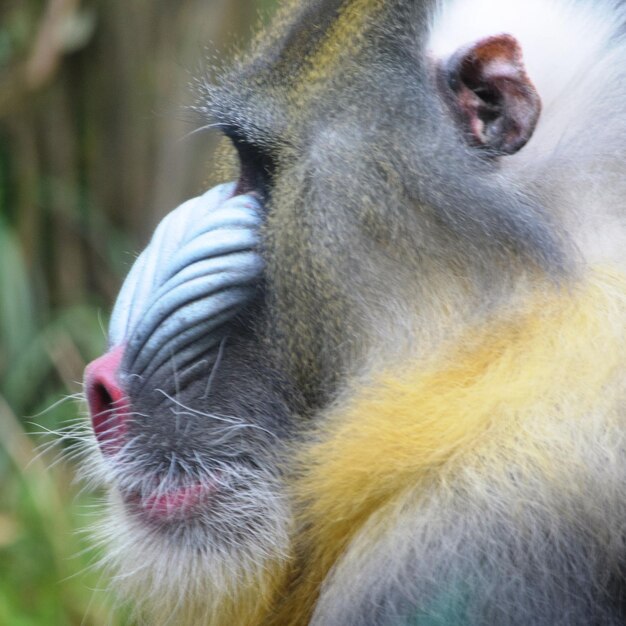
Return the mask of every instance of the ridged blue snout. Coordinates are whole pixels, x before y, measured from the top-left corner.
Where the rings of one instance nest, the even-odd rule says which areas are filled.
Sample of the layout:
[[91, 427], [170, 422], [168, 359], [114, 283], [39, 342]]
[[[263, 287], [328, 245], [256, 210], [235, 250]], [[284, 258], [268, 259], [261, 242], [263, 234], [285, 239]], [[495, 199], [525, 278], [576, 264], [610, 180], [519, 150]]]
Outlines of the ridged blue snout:
[[254, 297], [264, 270], [264, 262], [258, 251], [262, 207], [252, 195], [233, 196], [235, 184], [224, 184], [211, 189], [203, 195], [186, 202], [166, 216], [158, 226], [148, 246], [137, 259], [124, 283], [114, 308], [109, 329], [109, 347], [125, 346], [124, 364], [136, 375], [147, 376], [174, 354], [184, 356], [185, 361], [192, 360], [218, 344], [223, 338], [225, 324], [244, 309]]

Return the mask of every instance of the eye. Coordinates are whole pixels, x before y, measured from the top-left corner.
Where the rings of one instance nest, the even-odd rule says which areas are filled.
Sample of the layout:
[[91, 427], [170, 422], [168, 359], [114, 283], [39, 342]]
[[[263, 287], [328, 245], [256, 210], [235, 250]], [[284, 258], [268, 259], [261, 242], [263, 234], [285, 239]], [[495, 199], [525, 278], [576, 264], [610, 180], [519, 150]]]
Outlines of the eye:
[[265, 147], [261, 146], [249, 141], [237, 128], [229, 127], [222, 132], [230, 139], [237, 151], [240, 163], [240, 177], [235, 194], [255, 193], [263, 200], [268, 194], [275, 168], [274, 158]]

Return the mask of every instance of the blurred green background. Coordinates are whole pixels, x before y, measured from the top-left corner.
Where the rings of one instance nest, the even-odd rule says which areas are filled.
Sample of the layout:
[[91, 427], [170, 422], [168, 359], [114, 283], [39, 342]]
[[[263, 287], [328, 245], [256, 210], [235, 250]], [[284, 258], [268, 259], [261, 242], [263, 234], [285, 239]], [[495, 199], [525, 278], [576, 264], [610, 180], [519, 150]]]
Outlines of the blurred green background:
[[209, 175], [216, 136], [210, 132], [192, 133], [204, 123], [184, 108], [196, 99], [189, 85], [192, 77], [209, 71], [213, 60], [244, 44], [261, 16], [268, 16], [277, 0], [0, 0], [0, 626], [113, 625], [128, 622], [106, 590], [107, 582], [94, 564], [99, 557], [82, 531], [98, 513], [99, 494], [82, 492], [75, 465], [60, 453], [70, 445], [44, 433], [62, 429], [74, 419], [85, 418], [85, 407], [73, 397], [80, 392], [83, 365], [103, 352], [108, 313], [122, 279], [161, 216], [187, 198], [202, 192]]

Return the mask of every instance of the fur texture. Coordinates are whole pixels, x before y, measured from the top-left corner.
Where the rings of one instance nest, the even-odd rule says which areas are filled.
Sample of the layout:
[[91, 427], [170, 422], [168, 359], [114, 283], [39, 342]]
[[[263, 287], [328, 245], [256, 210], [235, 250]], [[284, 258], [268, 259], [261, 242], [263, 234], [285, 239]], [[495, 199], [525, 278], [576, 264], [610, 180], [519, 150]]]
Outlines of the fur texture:
[[[185, 347], [142, 377], [128, 362], [123, 373], [132, 413], [125, 446], [97, 463], [94, 475], [111, 487], [110, 519], [104, 530], [120, 591], [146, 607], [147, 623], [351, 626], [557, 625], [622, 624], [626, 618], [624, 563], [626, 459], [624, 455], [626, 344], [626, 114], [625, 3], [611, 0], [309, 0], [289, 2], [239, 62], [202, 87], [201, 109], [238, 149], [241, 176], [237, 190], [262, 198], [261, 252], [266, 270], [253, 302], [219, 330], [228, 340], [218, 348], [197, 314], [188, 329], [183, 315], [173, 318], [180, 332], [206, 333], [208, 349], [188, 363]], [[543, 102], [543, 113], [531, 141], [514, 156], [495, 158], [472, 147], [450, 110], [437, 75], [448, 56], [468, 44], [503, 33], [519, 40], [529, 76]], [[159, 525], [138, 513], [129, 494], [171, 494], [188, 485], [215, 485], [215, 500], [187, 517], [174, 508]]]
[[324, 580], [312, 623], [321, 625], [400, 624], [619, 624], [624, 617], [612, 600], [611, 584], [621, 579], [626, 507], [624, 445], [626, 385], [623, 379], [626, 338], [626, 277], [612, 271], [592, 271], [574, 292], [539, 293], [526, 311], [492, 320], [488, 328], [472, 329], [463, 340], [399, 371], [389, 371], [368, 382], [359, 381], [356, 390], [330, 412], [316, 442], [303, 454], [303, 475], [296, 488], [303, 504], [306, 553], [303, 577], [276, 624], [308, 624], [307, 606]]

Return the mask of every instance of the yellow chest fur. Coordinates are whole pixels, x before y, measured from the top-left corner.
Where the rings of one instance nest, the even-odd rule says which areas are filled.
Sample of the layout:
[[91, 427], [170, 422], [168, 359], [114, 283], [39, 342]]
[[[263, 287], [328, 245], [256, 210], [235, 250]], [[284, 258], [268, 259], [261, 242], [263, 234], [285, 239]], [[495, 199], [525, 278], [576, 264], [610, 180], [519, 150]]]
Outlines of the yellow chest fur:
[[296, 583], [276, 623], [305, 623], [322, 581], [354, 537], [375, 512], [406, 494], [413, 500], [423, 489], [441, 489], [454, 482], [457, 470], [475, 464], [477, 476], [505, 474], [507, 458], [541, 473], [547, 483], [567, 485], [575, 471], [585, 471], [586, 442], [624, 430], [625, 413], [622, 408], [624, 385], [619, 382], [626, 374], [626, 277], [604, 269], [591, 274], [582, 285], [555, 293], [537, 295], [528, 310], [491, 323], [488, 328], [469, 332], [464, 341], [432, 358], [388, 371], [333, 408], [326, 418], [320, 435], [301, 457], [303, 472], [295, 487], [303, 512], [303, 560], [297, 567]]

